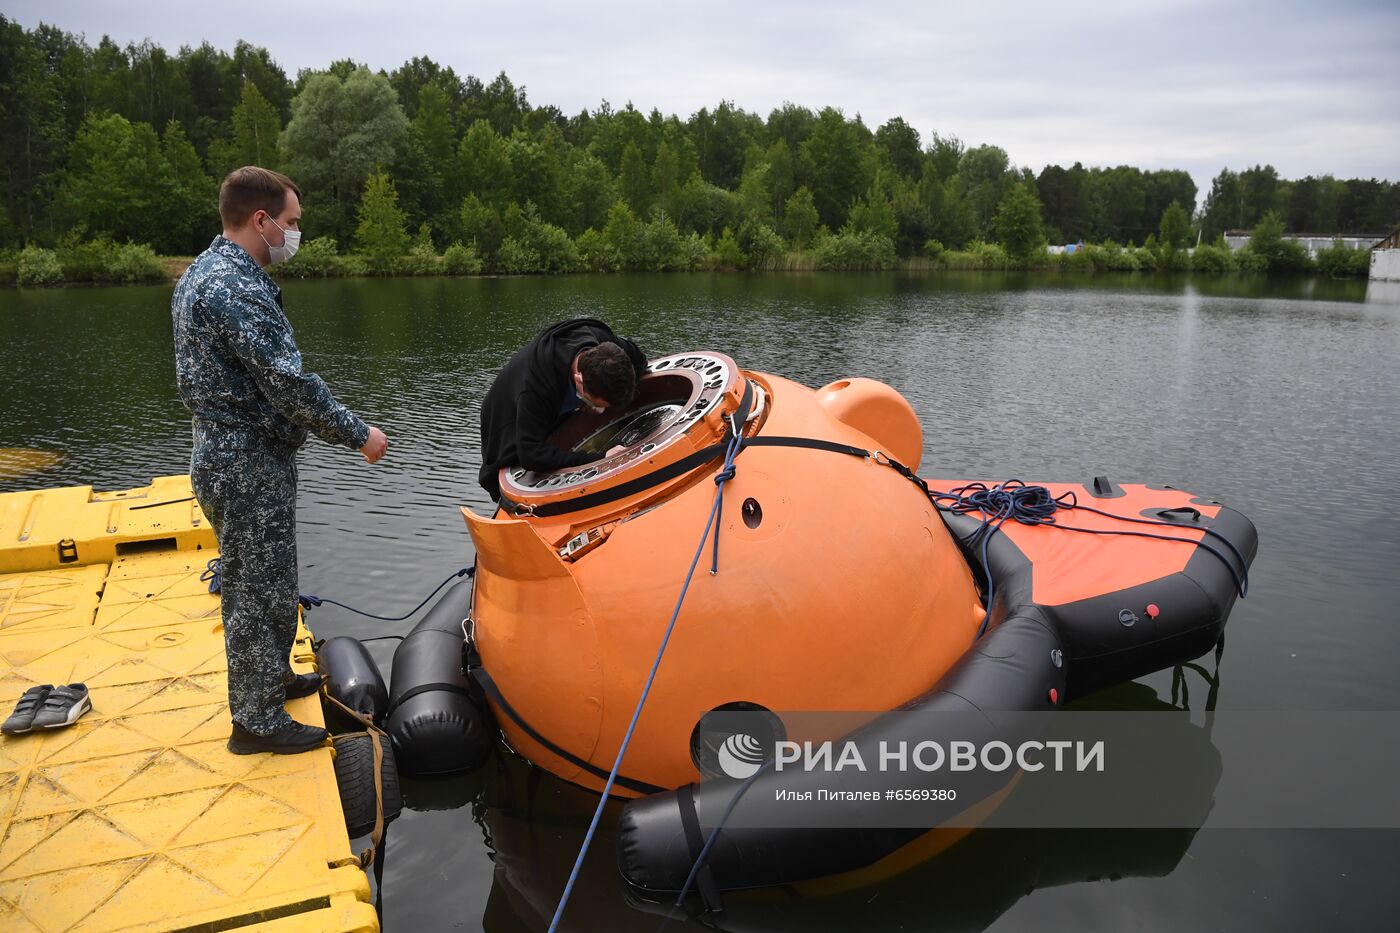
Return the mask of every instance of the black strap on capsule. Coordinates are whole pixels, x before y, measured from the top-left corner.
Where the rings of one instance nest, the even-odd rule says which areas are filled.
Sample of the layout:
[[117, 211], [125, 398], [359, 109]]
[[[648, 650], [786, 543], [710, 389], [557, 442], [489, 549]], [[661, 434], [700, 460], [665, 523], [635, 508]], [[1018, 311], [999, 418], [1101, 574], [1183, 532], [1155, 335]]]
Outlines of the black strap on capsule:
[[[541, 734], [522, 717], [505, 699], [498, 686], [483, 667], [474, 667], [468, 673], [495, 704], [532, 739], [554, 755], [582, 769], [595, 777], [605, 780], [609, 777], [610, 772], [595, 765], [562, 748]], [[642, 781], [618, 775], [614, 783], [642, 794], [661, 793], [665, 788]]]

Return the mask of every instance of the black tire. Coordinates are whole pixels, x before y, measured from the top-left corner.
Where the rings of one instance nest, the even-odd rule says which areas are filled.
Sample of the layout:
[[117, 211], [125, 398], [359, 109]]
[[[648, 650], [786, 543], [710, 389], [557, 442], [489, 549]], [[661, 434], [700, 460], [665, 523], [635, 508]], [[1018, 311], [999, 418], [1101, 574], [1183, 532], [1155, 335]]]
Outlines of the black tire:
[[[351, 839], [371, 834], [376, 820], [376, 800], [373, 764], [374, 760], [373, 739], [365, 733], [341, 739], [335, 742], [334, 767], [348, 834]], [[391, 743], [384, 737], [381, 741], [384, 751], [382, 774], [384, 820], [386, 825], [398, 816], [402, 809], [402, 797]]]

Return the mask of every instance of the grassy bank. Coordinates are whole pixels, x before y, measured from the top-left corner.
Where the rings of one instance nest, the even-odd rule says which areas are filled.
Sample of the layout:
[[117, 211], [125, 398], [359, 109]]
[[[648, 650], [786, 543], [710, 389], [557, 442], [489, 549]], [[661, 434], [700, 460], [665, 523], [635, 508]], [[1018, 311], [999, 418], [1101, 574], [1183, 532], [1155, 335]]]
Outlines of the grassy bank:
[[0, 257], [0, 284], [25, 287], [40, 287], [70, 284], [150, 284], [168, 281], [178, 265], [180, 272], [189, 263], [157, 256], [150, 246], [142, 244], [118, 244], [108, 240], [95, 240], [87, 242], [67, 244], [56, 249], [29, 246], [13, 254]]
[[[440, 254], [425, 243], [414, 247], [406, 256], [390, 257], [340, 252], [334, 240], [325, 237], [309, 240], [295, 259], [272, 270], [281, 279], [375, 276], [448, 276], [685, 271], [986, 271], [1043, 271], [1090, 275], [1097, 273], [1190, 273], [1204, 275], [1319, 275], [1329, 277], [1365, 277], [1369, 271], [1369, 252], [1337, 246], [1321, 251], [1315, 260], [1286, 240], [1281, 253], [1249, 248], [1233, 251], [1221, 243], [1184, 251], [1149, 243], [1138, 248], [1109, 242], [1085, 245], [1072, 253], [1053, 254], [1041, 249], [1018, 259], [996, 243], [974, 243], [961, 250], [946, 250], [931, 242], [922, 256], [897, 257], [888, 239], [867, 234], [825, 235], [803, 250], [786, 250], [779, 244], [751, 243], [748, 251], [727, 230], [720, 238], [682, 237], [673, 233], [642, 242], [631, 255], [581, 236], [578, 243], [565, 238], [543, 243], [506, 241], [493, 257], [481, 257], [473, 247], [454, 244]], [[0, 258], [0, 285], [27, 287], [93, 284], [150, 284], [175, 282], [193, 258], [158, 256], [148, 246], [99, 240], [51, 250], [33, 247]]]

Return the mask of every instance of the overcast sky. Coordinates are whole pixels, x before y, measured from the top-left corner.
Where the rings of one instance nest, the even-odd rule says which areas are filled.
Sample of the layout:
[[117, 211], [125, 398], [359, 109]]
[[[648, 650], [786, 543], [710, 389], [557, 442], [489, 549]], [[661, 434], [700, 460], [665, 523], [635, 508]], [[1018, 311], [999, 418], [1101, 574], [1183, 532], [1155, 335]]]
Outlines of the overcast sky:
[[1202, 200], [1218, 170], [1271, 162], [1287, 178], [1323, 174], [1400, 179], [1400, 2], [1148, 0], [1104, 3], [830, 2], [783, 0], [588, 3], [547, 0], [492, 4], [423, 0], [220, 4], [156, 0], [0, 0], [0, 11], [30, 29], [42, 20], [97, 42], [104, 33], [123, 44], [150, 38], [171, 51], [206, 40], [227, 50], [240, 38], [265, 47], [290, 76], [346, 57], [388, 71], [419, 54], [487, 80], [504, 69], [535, 105], [554, 104], [570, 115], [605, 100], [685, 116], [725, 98], [764, 116], [783, 101], [860, 113], [871, 129], [898, 114], [928, 138], [932, 131], [1005, 148], [1014, 163], [1039, 171], [1046, 163], [1183, 168], [1195, 176]]

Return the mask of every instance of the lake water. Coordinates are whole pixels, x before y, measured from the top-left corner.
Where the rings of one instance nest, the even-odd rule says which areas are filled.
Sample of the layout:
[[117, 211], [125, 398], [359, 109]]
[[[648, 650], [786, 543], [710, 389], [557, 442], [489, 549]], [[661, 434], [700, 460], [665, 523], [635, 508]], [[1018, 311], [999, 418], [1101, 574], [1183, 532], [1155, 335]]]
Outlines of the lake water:
[[[726, 275], [290, 282], [284, 297], [308, 368], [321, 374], [346, 404], [389, 433], [392, 449], [378, 466], [314, 440], [301, 452], [300, 533], [301, 588], [387, 615], [405, 611], [472, 555], [457, 506], [489, 507], [476, 485], [478, 404], [500, 363], [543, 325], [576, 314], [603, 317], [653, 355], [696, 349], [721, 350], [749, 369], [778, 373], [815, 387], [849, 374], [885, 380], [908, 397], [925, 425], [924, 474], [1080, 482], [1100, 473], [1120, 482], [1165, 482], [1225, 501], [1254, 519], [1261, 535], [1249, 596], [1233, 609], [1217, 701], [1219, 710], [1400, 710], [1400, 516], [1400, 293], [1371, 282], [1257, 283], [985, 275], [886, 275]], [[890, 929], [1393, 929], [1399, 901], [1400, 831], [1226, 831], [1207, 824], [1198, 831], [978, 832], [936, 860], [879, 886], [831, 896], [765, 891], [731, 898], [726, 917], [706, 923], [733, 930]], [[60, 460], [23, 476], [0, 476], [0, 491], [88, 483], [109, 490], [188, 470], [189, 422], [174, 390], [168, 287], [0, 292], [0, 446], [57, 451]], [[386, 929], [543, 930], [563, 886], [595, 799], [503, 753], [476, 775], [406, 785], [409, 809], [391, 828], [382, 896]], [[642, 930], [704, 926], [632, 903], [616, 872], [609, 834], [610, 812], [567, 914], [570, 929]], [[1094, 699], [1095, 705], [1137, 710], [1170, 701], [1172, 675], [1166, 671]], [[318, 635], [370, 636], [407, 630], [323, 607], [308, 617]], [[394, 641], [370, 645], [387, 676]], [[1208, 688], [1191, 679], [1195, 709]]]

